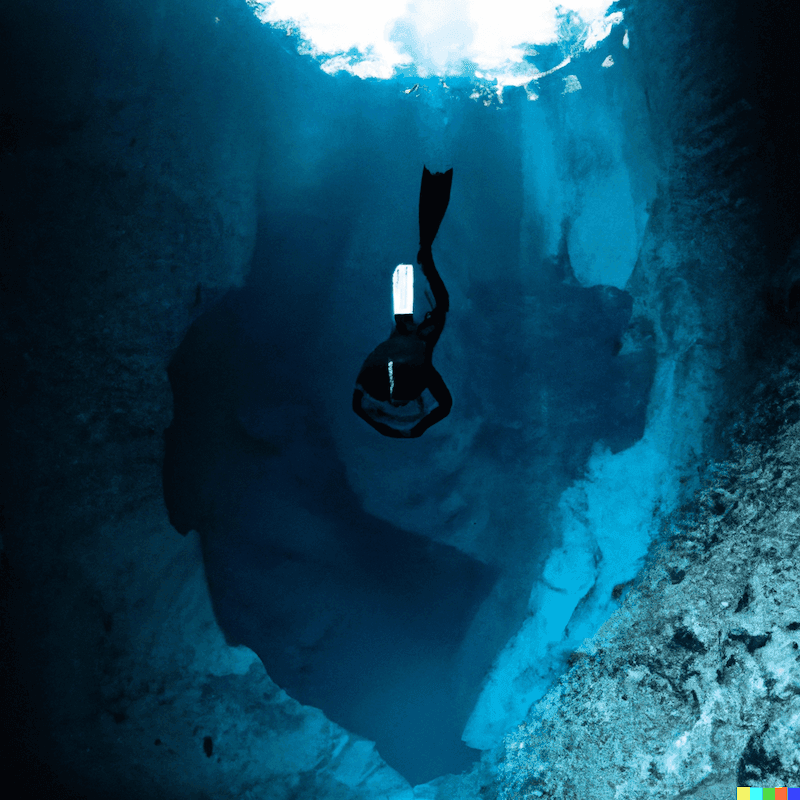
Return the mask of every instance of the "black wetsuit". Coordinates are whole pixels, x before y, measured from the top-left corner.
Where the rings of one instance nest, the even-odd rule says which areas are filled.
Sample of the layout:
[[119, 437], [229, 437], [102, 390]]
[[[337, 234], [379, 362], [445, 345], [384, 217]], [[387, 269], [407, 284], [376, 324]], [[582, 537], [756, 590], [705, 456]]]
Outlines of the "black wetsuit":
[[419, 209], [420, 245], [417, 260], [431, 288], [435, 306], [417, 326], [412, 315], [395, 315], [395, 327], [390, 338], [373, 350], [365, 361], [357, 379], [353, 400], [353, 410], [383, 435], [398, 438], [415, 438], [449, 414], [452, 404], [452, 398], [441, 376], [432, 365], [433, 349], [443, 329], [449, 305], [449, 296], [433, 262], [431, 247], [449, 202], [452, 171], [432, 174], [424, 167], [421, 187]]

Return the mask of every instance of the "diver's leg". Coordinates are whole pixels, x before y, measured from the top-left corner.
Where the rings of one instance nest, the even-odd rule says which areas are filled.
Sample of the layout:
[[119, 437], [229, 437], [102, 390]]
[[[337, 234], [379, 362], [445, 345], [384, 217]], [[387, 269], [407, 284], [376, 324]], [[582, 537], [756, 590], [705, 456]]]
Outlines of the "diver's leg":
[[424, 166], [420, 192], [419, 209], [420, 249], [429, 251], [435, 238], [442, 220], [448, 207], [452, 181], [452, 168], [443, 173], [430, 173]]
[[449, 310], [449, 296], [444, 284], [435, 267], [432, 256], [431, 247], [448, 206], [452, 181], [452, 168], [444, 173], [430, 173], [424, 166], [420, 192], [419, 208], [420, 249], [416, 258], [432, 290], [436, 310], [445, 313]]
[[423, 249], [418, 252], [417, 261], [420, 265], [425, 276], [431, 288], [434, 300], [434, 309], [446, 314], [449, 309], [449, 295], [443, 282], [435, 266], [430, 249]]

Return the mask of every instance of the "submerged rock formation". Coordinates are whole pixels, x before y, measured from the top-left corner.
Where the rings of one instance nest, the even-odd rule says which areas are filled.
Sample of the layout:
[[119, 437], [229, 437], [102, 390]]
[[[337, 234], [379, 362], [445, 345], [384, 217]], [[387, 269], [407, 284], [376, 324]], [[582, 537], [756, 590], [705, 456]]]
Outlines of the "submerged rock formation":
[[800, 780], [800, 602], [797, 575], [800, 570], [800, 429], [799, 338], [795, 332], [786, 342], [776, 342], [768, 361], [770, 378], [746, 396], [745, 411], [730, 432], [731, 460], [710, 464], [696, 502], [688, 505], [668, 530], [650, 565], [623, 605], [592, 639], [572, 655], [573, 667], [506, 742], [499, 798], [553, 797], [726, 798], [736, 786], [797, 786]]

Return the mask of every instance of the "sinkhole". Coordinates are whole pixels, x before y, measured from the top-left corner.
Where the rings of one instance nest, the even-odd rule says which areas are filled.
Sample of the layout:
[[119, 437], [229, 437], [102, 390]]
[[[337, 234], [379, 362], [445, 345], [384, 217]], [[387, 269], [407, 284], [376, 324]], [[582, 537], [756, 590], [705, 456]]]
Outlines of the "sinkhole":
[[[288, 41], [278, 89], [289, 108], [259, 170], [257, 237], [247, 280], [197, 316], [169, 366], [175, 416], [166, 434], [164, 490], [171, 521], [179, 532], [199, 531], [214, 611], [229, 643], [250, 646], [280, 688], [347, 730], [374, 742], [382, 758], [414, 785], [466, 770], [513, 726], [564, 670], [569, 653], [619, 605], [612, 587], [635, 576], [647, 547], [664, 464], [657, 433], [643, 439], [657, 367], [651, 327], [633, 314], [633, 298], [626, 288], [638, 257], [657, 180], [646, 126], [646, 99], [625, 73], [629, 38], [622, 13], [599, 1], [571, 9], [531, 6], [516, 28], [498, 21], [496, 4], [456, 3], [444, 17], [439, 3], [387, 6], [387, 18], [334, 16], [324, 7], [252, 3], [253, 10]], [[408, 311], [434, 308], [431, 285], [418, 264], [420, 175], [423, 167], [454, 170], [449, 205], [431, 250], [450, 297], [446, 325], [436, 345], [435, 362], [452, 395], [452, 411], [417, 439], [384, 438], [351, 412], [352, 385], [367, 352], [392, 331], [393, 274], [404, 264]], [[626, 542], [616, 538], [622, 502]]]

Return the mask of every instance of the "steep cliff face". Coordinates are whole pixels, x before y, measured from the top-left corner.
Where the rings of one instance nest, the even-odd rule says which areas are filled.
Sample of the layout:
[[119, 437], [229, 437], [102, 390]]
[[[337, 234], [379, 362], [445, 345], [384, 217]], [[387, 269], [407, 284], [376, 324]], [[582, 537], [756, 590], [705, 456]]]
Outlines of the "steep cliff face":
[[[798, 189], [798, 153], [786, 131], [796, 131], [796, 107], [789, 87], [796, 78], [784, 29], [788, 19], [763, 7], [727, 9], [673, 3], [667, 16], [642, 0], [628, 8], [632, 52], [667, 173], [651, 211], [644, 246], [629, 286], [638, 314], [653, 325], [661, 363], [672, 367], [671, 403], [663, 424], [684, 428], [695, 420], [700, 459], [680, 480], [698, 488], [677, 513], [663, 520], [661, 542], [620, 609], [569, 658], [571, 669], [508, 739], [501, 762], [500, 797], [725, 797], [734, 785], [797, 785], [798, 592], [796, 579], [797, 501], [793, 478], [797, 463], [797, 335], [792, 290], [797, 221], [787, 213], [787, 201]], [[698, 421], [693, 402], [705, 407]]]
[[[9, 761], [35, 796], [50, 764], [72, 790], [121, 796], [145, 793], [179, 796], [187, 778], [170, 764], [181, 738], [201, 769], [211, 762], [202, 752], [203, 733], [215, 734], [197, 719], [197, 701], [179, 687], [197, 690], [214, 674], [245, 674], [252, 657], [227, 650], [211, 616], [197, 544], [174, 537], [165, 518], [160, 483], [161, 433], [171, 417], [171, 397], [163, 368], [191, 320], [219, 292], [244, 280], [255, 236], [255, 174], [261, 147], [257, 129], [241, 123], [248, 110], [245, 98], [228, 94], [212, 74], [196, 75], [185, 51], [193, 47], [235, 51], [235, 41], [217, 33], [212, 12], [182, 15], [162, 3], [127, 11], [102, 4], [85, 17], [64, 4], [45, 13], [24, 3], [6, 14], [5, 57], [14, 88], [4, 122], [4, 214], [7, 230], [4, 278], [5, 381], [12, 412], [10, 457], [4, 471], [8, 526], [3, 542], [9, 632], [16, 643], [15, 683], [10, 695], [15, 745]], [[248, 73], [247, 54], [226, 77]], [[144, 704], [140, 723], [129, 724], [135, 703]]]
[[573, 797], [591, 793], [593, 797], [724, 798], [737, 786], [795, 786], [800, 781], [798, 688], [800, 677], [800, 596], [797, 585], [799, 501], [796, 490], [798, 459], [797, 333], [785, 341], [770, 341], [771, 352], [764, 362], [769, 378], [746, 395], [748, 409], [732, 426], [728, 439], [731, 459], [713, 464], [703, 475], [703, 488], [696, 501], [675, 518], [653, 563], [617, 613], [572, 658], [573, 668], [507, 740], [499, 797]]
[[[151, 2], [130, 10], [104, 4], [85, 16], [63, 5], [46, 14], [25, 3], [4, 14], [6, 74], [14, 76], [3, 142], [5, 253], [3, 334], [9, 454], [4, 468], [3, 617], [12, 733], [11, 767], [39, 797], [64, 796], [65, 788], [92, 797], [459, 797], [585, 794], [602, 780], [659, 798], [746, 782], [786, 783], [799, 769], [782, 742], [796, 736], [797, 602], [785, 593], [793, 556], [792, 470], [796, 413], [791, 386], [767, 411], [763, 393], [752, 398], [765, 423], [751, 428], [749, 460], [734, 461], [728, 481], [703, 495], [708, 517], [681, 533], [570, 672], [517, 733], [466, 776], [445, 778], [414, 791], [363, 741], [290, 699], [272, 683], [251, 650], [228, 647], [213, 615], [197, 537], [180, 538], [169, 525], [161, 494], [162, 432], [172, 417], [166, 366], [192, 320], [226, 289], [243, 284], [256, 241], [257, 183], [273, 187], [291, 171], [298, 187], [313, 182], [285, 131], [299, 101], [282, 88], [296, 58], [236, 4]], [[674, 463], [692, 463], [690, 448], [721, 458], [732, 442], [723, 435], [742, 385], [786, 385], [788, 377], [758, 351], [794, 340], [790, 249], [798, 224], [788, 213], [797, 185], [796, 125], [783, 87], [790, 20], [773, 12], [754, 17], [710, 4], [639, 2], [628, 6], [632, 74], [647, 96], [664, 177], [651, 207], [643, 247], [629, 284], [636, 321], [627, 346], [634, 351], [649, 336], [664, 375], [661, 425], [696, 427]], [[630, 722], [632, 702], [641, 720], [669, 704], [670, 722], [643, 725], [633, 740], [612, 733]], [[304, 134], [312, 147], [326, 136], [321, 123]], [[306, 64], [295, 85], [316, 80]]]
[[11, 426], [4, 478], [7, 529], [3, 535], [3, 674], [11, 738], [8, 781], [20, 787], [18, 796], [160, 797], [369, 796], [407, 790], [407, 784], [379, 759], [373, 745], [335, 727], [316, 710], [301, 707], [273, 684], [252, 651], [227, 646], [212, 612], [197, 534], [184, 539], [169, 525], [161, 488], [162, 434], [173, 414], [166, 367], [191, 322], [228, 289], [243, 284], [255, 244], [257, 179], [294, 168], [285, 157], [284, 127], [295, 102], [281, 86], [291, 55], [239, 3], [195, 5], [190, 9], [158, 1], [129, 8], [101, 4], [85, 15], [66, 4], [44, 13], [24, 3], [4, 17], [4, 58], [15, 85], [4, 121], [3, 166], [7, 268], [4, 272], [5, 379]]

